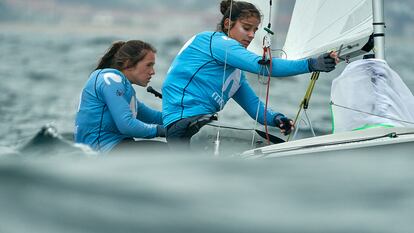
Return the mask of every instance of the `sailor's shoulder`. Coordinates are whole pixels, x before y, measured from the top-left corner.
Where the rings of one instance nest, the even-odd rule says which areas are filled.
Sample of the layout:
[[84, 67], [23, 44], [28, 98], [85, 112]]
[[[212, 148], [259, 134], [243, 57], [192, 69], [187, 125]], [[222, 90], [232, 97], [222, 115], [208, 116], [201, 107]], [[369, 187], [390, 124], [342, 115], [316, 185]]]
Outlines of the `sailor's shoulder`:
[[125, 84], [127, 79], [126, 78], [121, 71], [117, 70], [118, 69], [107, 68], [106, 69], [102, 69], [100, 73], [99, 74], [98, 83], [100, 83], [108, 85], [114, 84], [116, 83]]

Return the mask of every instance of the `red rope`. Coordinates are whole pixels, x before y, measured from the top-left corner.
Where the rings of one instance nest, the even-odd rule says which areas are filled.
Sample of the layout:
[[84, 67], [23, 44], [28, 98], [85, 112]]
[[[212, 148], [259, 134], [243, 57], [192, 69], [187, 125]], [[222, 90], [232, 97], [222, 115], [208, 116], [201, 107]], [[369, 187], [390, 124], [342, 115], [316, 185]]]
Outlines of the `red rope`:
[[268, 53], [269, 61], [269, 66], [268, 79], [267, 86], [266, 97], [264, 113], [264, 123], [266, 135], [266, 139], [268, 144], [270, 144], [270, 140], [268, 131], [267, 118], [267, 114], [269, 95], [270, 84], [272, 69], [272, 57], [270, 48], [266, 47], [265, 46], [263, 56], [263, 60], [266, 61], [266, 53]]

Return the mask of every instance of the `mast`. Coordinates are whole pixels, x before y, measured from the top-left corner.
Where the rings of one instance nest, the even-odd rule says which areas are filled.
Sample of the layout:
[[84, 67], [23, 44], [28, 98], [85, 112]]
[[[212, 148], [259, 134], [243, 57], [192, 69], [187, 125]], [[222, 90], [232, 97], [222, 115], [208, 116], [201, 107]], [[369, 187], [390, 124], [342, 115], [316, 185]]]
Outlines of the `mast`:
[[375, 56], [376, 58], [385, 60], [385, 32], [384, 11], [384, 0], [372, 0], [373, 13], [374, 41], [374, 48]]

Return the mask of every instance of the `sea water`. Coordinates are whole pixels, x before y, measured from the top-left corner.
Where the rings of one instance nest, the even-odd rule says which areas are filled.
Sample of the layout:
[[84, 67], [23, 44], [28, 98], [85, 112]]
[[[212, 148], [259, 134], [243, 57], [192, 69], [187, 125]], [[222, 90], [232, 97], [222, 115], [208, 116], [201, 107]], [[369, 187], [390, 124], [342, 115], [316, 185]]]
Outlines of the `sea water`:
[[[128, 155], [102, 156], [75, 145], [71, 141], [74, 119], [81, 89], [99, 59], [113, 40], [136, 38], [126, 36], [53, 33], [38, 33], [8, 30], [0, 32], [0, 69], [1, 73], [0, 104], [0, 233], [17, 232], [413, 232], [414, 226], [411, 219], [414, 214], [413, 157], [396, 153], [380, 157], [368, 154], [353, 154], [345, 157], [323, 156], [253, 160], [240, 159], [236, 153], [250, 148], [251, 132], [233, 132], [237, 140], [226, 139], [223, 132], [222, 148], [230, 148], [217, 157], [197, 151], [191, 155], [170, 153], [158, 154], [153, 151], [140, 151]], [[310, 79], [306, 76], [271, 81], [270, 107], [293, 118]], [[344, 68], [343, 64], [330, 75], [322, 74], [312, 96], [309, 113], [317, 134], [330, 133], [329, 93], [331, 81]], [[143, 35], [138, 38], [149, 41], [158, 48], [156, 69], [157, 73], [149, 84], [159, 90], [171, 61], [187, 38], [176, 35], [149, 37]], [[387, 42], [387, 56], [390, 66], [398, 72], [410, 89], [414, 90], [412, 58], [414, 54], [413, 47], [405, 38], [390, 38]], [[219, 115], [219, 124], [254, 129], [254, 123], [238, 105], [231, 101]], [[161, 101], [137, 87], [137, 97], [150, 106], [160, 109]], [[263, 97], [265, 88], [253, 75], [248, 79], [255, 91]], [[205, 136], [202, 148], [214, 147], [214, 129], [210, 136]], [[272, 133], [282, 137], [274, 128]]]
[[109, 232], [298, 232], [400, 232], [413, 232], [414, 197], [412, 184], [414, 160], [413, 156], [386, 155], [381, 157], [366, 154], [343, 156], [322, 156], [282, 158], [275, 160], [244, 160], [226, 157], [213, 158], [196, 155], [152, 154], [123, 155], [96, 158], [92, 156], [85, 157], [12, 158], [0, 160], [0, 232]]

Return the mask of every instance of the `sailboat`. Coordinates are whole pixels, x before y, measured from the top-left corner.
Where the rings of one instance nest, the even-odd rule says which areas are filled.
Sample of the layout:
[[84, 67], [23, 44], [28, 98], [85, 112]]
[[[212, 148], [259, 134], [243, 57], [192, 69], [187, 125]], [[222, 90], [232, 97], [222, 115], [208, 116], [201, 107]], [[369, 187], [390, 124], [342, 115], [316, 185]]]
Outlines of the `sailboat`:
[[[367, 53], [371, 50], [370, 45], [373, 41], [375, 57], [355, 61], [348, 64], [341, 75], [332, 82], [331, 95], [331, 109], [333, 121], [332, 134], [296, 140], [290, 140], [286, 142], [253, 149], [243, 152], [241, 156], [251, 158], [272, 158], [296, 155], [320, 155], [324, 154], [337, 155], [355, 153], [381, 155], [396, 154], [411, 154], [414, 147], [414, 98], [412, 94], [395, 71], [390, 68], [385, 60], [384, 5], [384, 0], [350, 0], [346, 1], [306, 0], [297, 0], [294, 9], [290, 26], [284, 48], [288, 59], [298, 59], [311, 57], [327, 51], [337, 51], [341, 60], [347, 61]], [[306, 114], [303, 103], [309, 104], [310, 95], [305, 95], [298, 113]], [[308, 90], [312, 90], [317, 77], [311, 81]], [[296, 124], [296, 132], [300, 127]]]

